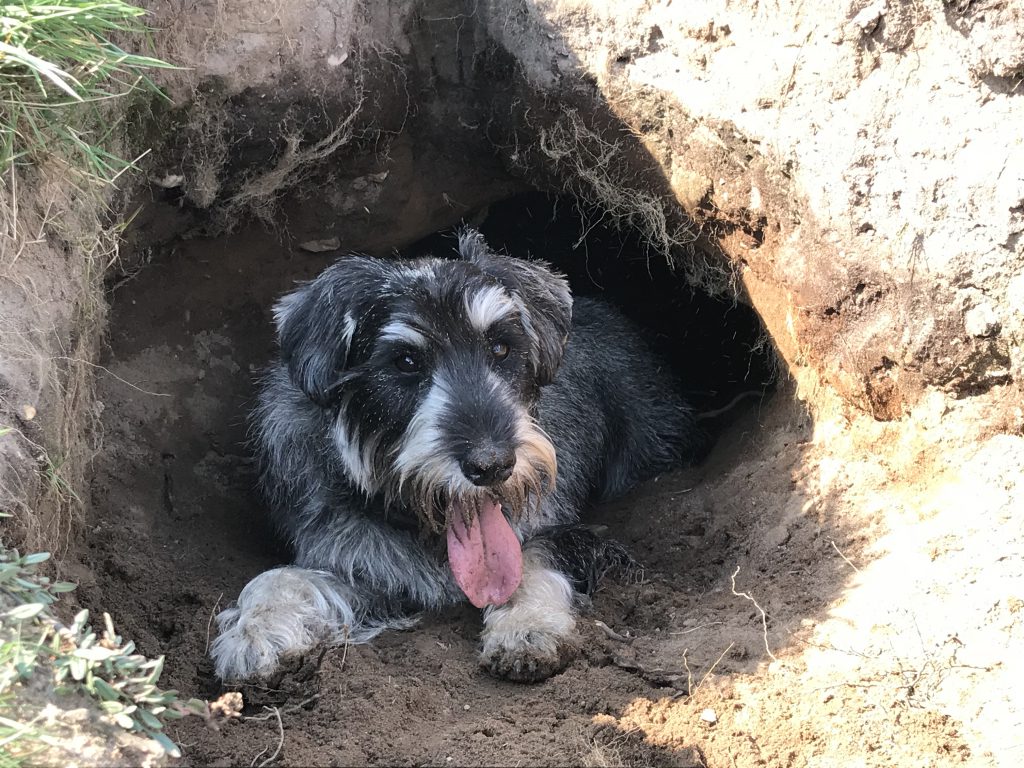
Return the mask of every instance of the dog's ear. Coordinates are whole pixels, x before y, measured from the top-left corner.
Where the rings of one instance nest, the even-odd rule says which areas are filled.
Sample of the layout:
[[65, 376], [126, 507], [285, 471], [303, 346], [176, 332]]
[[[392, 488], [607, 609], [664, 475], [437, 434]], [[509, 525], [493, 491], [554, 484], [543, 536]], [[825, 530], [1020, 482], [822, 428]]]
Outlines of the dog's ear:
[[459, 233], [459, 254], [465, 260], [473, 263], [485, 273], [495, 278], [521, 302], [523, 322], [532, 345], [531, 358], [538, 384], [542, 386], [552, 381], [561, 363], [571, 326], [572, 298], [566, 278], [542, 262], [521, 260], [492, 252], [479, 232], [470, 228], [463, 228]]
[[291, 379], [309, 398], [322, 407], [329, 407], [336, 401], [339, 387], [343, 383], [359, 321], [363, 313], [361, 305], [374, 295], [383, 278], [384, 266], [379, 260], [360, 256], [350, 256], [341, 259], [314, 279], [281, 298], [273, 309], [282, 361], [288, 366]]

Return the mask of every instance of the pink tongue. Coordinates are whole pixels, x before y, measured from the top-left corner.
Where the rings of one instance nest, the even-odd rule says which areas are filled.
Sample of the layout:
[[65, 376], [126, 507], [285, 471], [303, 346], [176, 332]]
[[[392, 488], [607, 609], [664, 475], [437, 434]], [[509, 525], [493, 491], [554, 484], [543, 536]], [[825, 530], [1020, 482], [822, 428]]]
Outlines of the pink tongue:
[[488, 501], [482, 504], [468, 527], [463, 520], [462, 504], [455, 504], [454, 520], [447, 534], [449, 561], [455, 580], [474, 606], [482, 608], [490, 604], [503, 605], [519, 586], [522, 576], [522, 553], [518, 539], [502, 513], [499, 503]]

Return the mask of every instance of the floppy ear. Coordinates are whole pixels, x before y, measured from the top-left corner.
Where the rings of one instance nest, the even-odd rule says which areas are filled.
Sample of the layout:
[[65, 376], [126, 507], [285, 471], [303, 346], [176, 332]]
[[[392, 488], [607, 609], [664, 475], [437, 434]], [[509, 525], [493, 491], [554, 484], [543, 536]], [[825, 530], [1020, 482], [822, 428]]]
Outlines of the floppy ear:
[[287, 365], [292, 382], [318, 405], [327, 408], [335, 403], [348, 365], [359, 320], [363, 313], [361, 305], [374, 296], [387, 270], [380, 260], [358, 256], [349, 256], [341, 259], [314, 279], [281, 298], [273, 309], [282, 361]]
[[566, 277], [555, 272], [545, 262], [521, 260], [492, 252], [479, 232], [468, 227], [459, 230], [459, 252], [462, 258], [478, 266], [483, 272], [496, 278], [519, 301], [525, 330], [531, 341], [531, 360], [538, 383], [541, 387], [552, 381], [561, 363], [570, 330], [573, 302]]

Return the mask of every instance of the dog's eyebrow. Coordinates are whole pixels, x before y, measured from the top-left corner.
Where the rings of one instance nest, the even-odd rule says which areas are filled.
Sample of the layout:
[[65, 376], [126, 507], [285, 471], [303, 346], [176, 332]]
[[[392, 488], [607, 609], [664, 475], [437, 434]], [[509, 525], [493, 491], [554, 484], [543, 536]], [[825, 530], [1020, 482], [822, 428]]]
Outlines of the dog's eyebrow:
[[428, 347], [428, 339], [420, 330], [400, 320], [392, 320], [382, 327], [378, 337], [381, 341], [401, 341], [419, 347]]
[[466, 295], [464, 299], [466, 314], [472, 326], [480, 332], [485, 332], [496, 323], [509, 315], [517, 312], [517, 307], [511, 296], [499, 286], [489, 285], [480, 290]]

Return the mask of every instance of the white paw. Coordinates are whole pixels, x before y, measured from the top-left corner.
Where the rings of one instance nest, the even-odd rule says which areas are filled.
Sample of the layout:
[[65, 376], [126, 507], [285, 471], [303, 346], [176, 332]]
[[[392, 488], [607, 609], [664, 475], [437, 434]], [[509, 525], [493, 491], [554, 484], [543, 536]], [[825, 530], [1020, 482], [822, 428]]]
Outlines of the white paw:
[[522, 584], [507, 605], [490, 609], [485, 614], [480, 663], [494, 676], [519, 682], [533, 682], [545, 679], [562, 670], [573, 657], [576, 647], [574, 592], [566, 577], [558, 571], [546, 569], [525, 570]]
[[346, 594], [348, 589], [330, 573], [292, 567], [285, 567], [263, 573], [251, 580], [242, 591], [236, 605], [221, 612], [217, 618], [219, 633], [210, 650], [217, 675], [222, 679], [243, 679], [255, 676], [267, 676], [275, 671], [283, 657], [305, 653], [321, 642], [335, 640], [354, 624], [353, 611]]
[[480, 656], [480, 663], [492, 676], [517, 682], [538, 682], [562, 671], [575, 655], [576, 647], [573, 635], [557, 635], [540, 631], [526, 631], [500, 637], [492, 636], [485, 644]]

